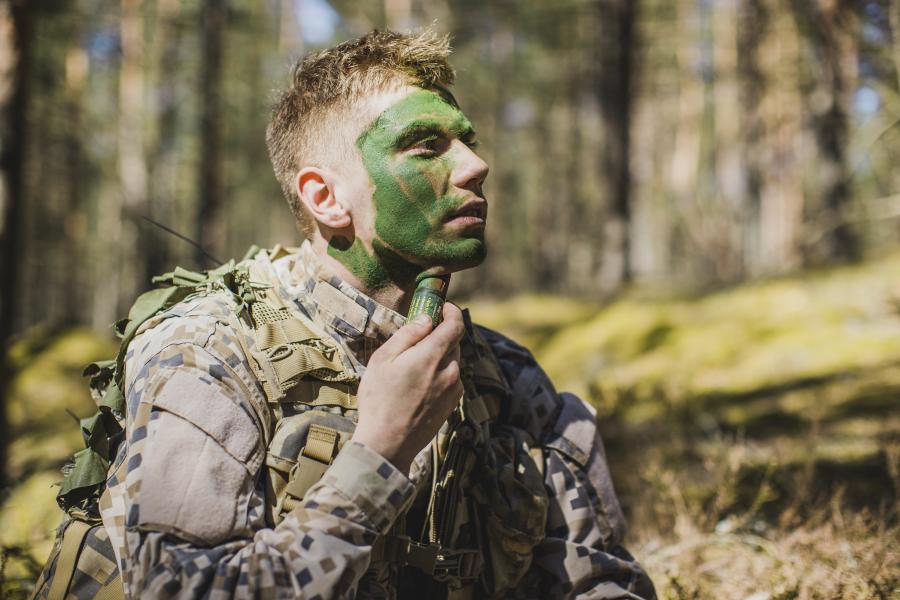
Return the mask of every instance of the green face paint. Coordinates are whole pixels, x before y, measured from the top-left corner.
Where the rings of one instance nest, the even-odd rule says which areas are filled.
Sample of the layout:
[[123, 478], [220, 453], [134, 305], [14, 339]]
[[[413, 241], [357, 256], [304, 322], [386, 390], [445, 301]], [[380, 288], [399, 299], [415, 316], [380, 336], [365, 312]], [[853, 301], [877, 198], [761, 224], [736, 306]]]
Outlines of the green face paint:
[[449, 182], [454, 169], [473, 159], [470, 151], [451, 142], [457, 139], [469, 144], [475, 135], [471, 125], [461, 111], [436, 92], [420, 88], [385, 110], [356, 140], [363, 162], [374, 184], [375, 237], [372, 241], [373, 255], [369, 254], [358, 239], [347, 250], [331, 247], [329, 251], [367, 284], [376, 287], [390, 281], [405, 286], [413, 284], [416, 276], [426, 270], [454, 271], [478, 265], [485, 255], [483, 218], [452, 220], [464, 203], [473, 200], [473, 192], [456, 188]]

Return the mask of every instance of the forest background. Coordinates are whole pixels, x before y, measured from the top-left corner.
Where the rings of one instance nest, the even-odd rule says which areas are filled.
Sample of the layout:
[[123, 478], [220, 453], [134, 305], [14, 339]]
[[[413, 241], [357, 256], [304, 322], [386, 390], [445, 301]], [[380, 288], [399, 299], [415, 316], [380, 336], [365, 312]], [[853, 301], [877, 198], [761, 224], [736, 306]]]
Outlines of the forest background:
[[[627, 543], [647, 567], [664, 598], [899, 598], [897, 498], [900, 482], [900, 169], [900, 0], [386, 0], [377, 3], [340, 0], [0, 0], [0, 349], [0, 461], [4, 479], [0, 513], [0, 596], [26, 596], [47, 553], [61, 515], [53, 500], [60, 465], [82, 441], [70, 414], [83, 418], [93, 411], [79, 370], [88, 362], [114, 353], [110, 327], [154, 275], [178, 265], [193, 269], [214, 266], [210, 258], [241, 257], [249, 246], [299, 242], [267, 158], [263, 136], [269, 109], [297, 56], [380, 26], [404, 30], [434, 23], [453, 38], [457, 97], [480, 133], [482, 153], [493, 169], [488, 180], [490, 258], [480, 269], [453, 277], [452, 297], [472, 308], [475, 318], [529, 345], [561, 389], [574, 390], [595, 404], [620, 496], [632, 526]], [[198, 242], [205, 252], [146, 221], [150, 218]]]

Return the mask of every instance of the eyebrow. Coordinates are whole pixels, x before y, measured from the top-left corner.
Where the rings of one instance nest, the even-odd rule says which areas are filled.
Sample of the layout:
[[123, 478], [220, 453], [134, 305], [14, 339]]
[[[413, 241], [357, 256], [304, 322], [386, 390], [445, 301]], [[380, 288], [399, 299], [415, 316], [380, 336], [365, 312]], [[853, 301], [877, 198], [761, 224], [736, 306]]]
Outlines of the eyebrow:
[[437, 133], [442, 135], [448, 132], [453, 132], [461, 139], [475, 137], [476, 133], [474, 129], [465, 117], [457, 120], [449, 127], [432, 120], [419, 119], [412, 122], [405, 126], [399, 133], [395, 142], [395, 146], [401, 148], [405, 148], [424, 136]]

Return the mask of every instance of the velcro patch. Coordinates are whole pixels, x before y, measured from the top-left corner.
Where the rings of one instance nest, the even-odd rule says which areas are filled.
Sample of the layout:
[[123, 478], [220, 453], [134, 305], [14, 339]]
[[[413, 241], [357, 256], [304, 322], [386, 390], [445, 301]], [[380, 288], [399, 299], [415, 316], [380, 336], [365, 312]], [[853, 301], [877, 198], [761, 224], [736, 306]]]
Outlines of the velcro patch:
[[325, 281], [319, 281], [312, 293], [312, 298], [320, 308], [341, 319], [359, 332], [363, 332], [369, 317], [368, 311]]
[[[222, 384], [213, 377], [195, 368], [174, 370], [155, 395], [151, 395], [154, 406], [175, 414], [193, 424], [212, 438], [237, 460], [243, 463], [247, 463], [258, 446], [260, 437], [256, 426], [248, 414], [230, 398], [222, 388]], [[259, 464], [247, 464], [248, 470], [254, 470]]]

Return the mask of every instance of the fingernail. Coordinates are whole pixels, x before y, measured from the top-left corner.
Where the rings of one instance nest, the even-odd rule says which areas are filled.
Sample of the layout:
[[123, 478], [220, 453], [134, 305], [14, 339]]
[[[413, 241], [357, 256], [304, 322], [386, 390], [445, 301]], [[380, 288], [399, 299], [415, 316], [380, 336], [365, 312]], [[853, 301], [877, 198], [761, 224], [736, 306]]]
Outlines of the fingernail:
[[413, 322], [420, 325], [426, 325], [431, 323], [431, 317], [426, 314], [421, 314], [416, 316]]

